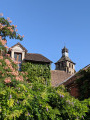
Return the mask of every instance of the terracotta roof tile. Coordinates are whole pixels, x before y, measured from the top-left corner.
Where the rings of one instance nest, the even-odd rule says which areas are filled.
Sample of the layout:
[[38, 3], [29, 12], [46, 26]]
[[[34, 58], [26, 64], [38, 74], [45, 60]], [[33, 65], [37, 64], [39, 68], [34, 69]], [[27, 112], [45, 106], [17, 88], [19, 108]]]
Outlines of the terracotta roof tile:
[[51, 85], [55, 87], [57, 86], [61, 83], [66, 79], [72, 75], [65, 72], [66, 71], [56, 70], [51, 70]]

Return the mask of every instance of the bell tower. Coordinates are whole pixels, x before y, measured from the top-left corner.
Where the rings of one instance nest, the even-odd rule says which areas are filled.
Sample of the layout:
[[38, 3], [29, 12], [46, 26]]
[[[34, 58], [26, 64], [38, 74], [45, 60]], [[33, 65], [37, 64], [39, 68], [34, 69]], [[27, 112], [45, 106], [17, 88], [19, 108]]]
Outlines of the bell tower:
[[61, 70], [71, 74], [74, 74], [75, 72], [75, 63], [73, 62], [72, 61], [69, 57], [68, 53], [68, 49], [64, 46], [64, 48], [62, 50], [62, 57], [55, 63], [56, 69], [57, 70]]
[[68, 57], [68, 50], [64, 45], [64, 48], [62, 50], [62, 56], [64, 56]]

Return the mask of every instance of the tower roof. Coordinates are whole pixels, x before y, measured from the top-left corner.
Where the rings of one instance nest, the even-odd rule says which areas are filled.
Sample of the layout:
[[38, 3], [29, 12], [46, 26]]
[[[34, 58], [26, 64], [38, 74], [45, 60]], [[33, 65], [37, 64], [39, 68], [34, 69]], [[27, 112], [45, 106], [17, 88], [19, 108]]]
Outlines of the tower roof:
[[70, 58], [65, 56], [64, 58], [64, 56], [60, 58], [55, 64], [59, 63], [63, 61], [68, 61], [74, 64], [75, 64]]
[[68, 54], [68, 50], [65, 45], [63, 49], [62, 48], [62, 56], [55, 64], [59, 63], [63, 61], [68, 61], [74, 64], [75, 64], [68, 56], [64, 55], [63, 54], [63, 53], [67, 52]]
[[68, 52], [68, 49], [64, 46], [63, 50], [62, 48], [62, 53], [67, 52]]

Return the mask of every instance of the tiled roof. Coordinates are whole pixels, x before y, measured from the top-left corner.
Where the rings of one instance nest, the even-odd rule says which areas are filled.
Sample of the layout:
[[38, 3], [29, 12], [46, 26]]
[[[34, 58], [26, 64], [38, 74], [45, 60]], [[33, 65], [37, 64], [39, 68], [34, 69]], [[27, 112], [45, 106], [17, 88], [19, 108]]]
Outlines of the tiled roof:
[[56, 70], [51, 70], [51, 85], [55, 87], [57, 86], [61, 83], [66, 79], [72, 75], [65, 72], [66, 71]]
[[27, 49], [22, 45], [18, 42], [18, 43], [11, 47], [12, 48], [18, 45], [24, 50], [27, 52]]
[[54, 64], [61, 62], [62, 61], [69, 61], [75, 64], [69, 57], [63, 56]]
[[47, 63], [52, 63], [52, 61], [51, 61], [47, 58], [40, 54], [31, 53], [27, 53], [25, 57], [25, 60], [28, 61], [40, 62]]
[[[65, 84], [63, 85], [67, 86], [71, 84], [78, 78], [80, 78], [80, 75], [78, 74], [79, 72], [80, 71], [77, 72], [63, 81], [59, 84], [58, 85], [58, 86], [62, 84]], [[86, 69], [90, 68], [90, 64], [88, 65], [81, 70], [88, 70]]]

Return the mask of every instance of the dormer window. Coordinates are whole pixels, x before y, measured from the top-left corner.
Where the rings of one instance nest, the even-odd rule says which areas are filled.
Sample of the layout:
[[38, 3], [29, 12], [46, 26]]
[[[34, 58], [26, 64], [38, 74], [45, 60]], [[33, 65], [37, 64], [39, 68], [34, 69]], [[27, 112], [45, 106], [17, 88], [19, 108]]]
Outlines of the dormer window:
[[14, 53], [14, 59], [19, 62], [23, 61], [22, 60], [22, 54], [20, 53]]

